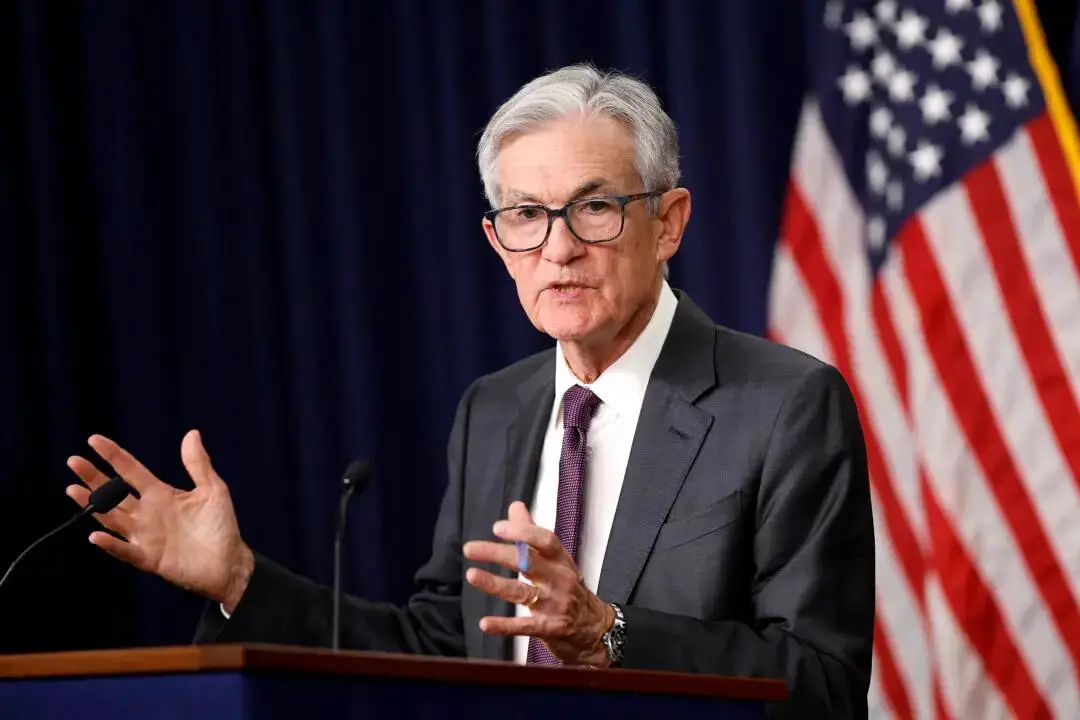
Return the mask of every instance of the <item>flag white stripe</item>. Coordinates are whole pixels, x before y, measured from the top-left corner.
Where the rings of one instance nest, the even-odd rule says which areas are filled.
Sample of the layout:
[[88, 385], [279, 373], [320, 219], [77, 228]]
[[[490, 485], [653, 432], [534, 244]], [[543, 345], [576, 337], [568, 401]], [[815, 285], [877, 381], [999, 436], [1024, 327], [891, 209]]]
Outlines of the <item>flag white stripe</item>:
[[770, 285], [769, 326], [778, 332], [783, 343], [801, 350], [827, 363], [834, 362], [824, 331], [815, 310], [812, 298], [786, 244], [781, 241], [775, 252], [772, 274], [774, 280]]
[[[876, 511], [880, 504], [872, 488], [872, 505], [875, 510], [875, 525], [877, 604], [876, 609], [882, 625], [889, 637], [897, 667], [903, 680], [916, 717], [930, 717], [932, 710], [932, 674], [930, 648], [926, 634], [928, 627], [906, 581], [902, 576], [892, 543], [884, 528], [884, 521]], [[875, 676], [880, 669], [876, 665], [872, 672]]]
[[872, 673], [868, 690], [868, 720], [891, 720], [897, 716], [890, 707], [879, 683], [876, 672]]
[[[1069, 662], [1060, 637], [1050, 622], [1048, 612], [1035, 590], [1034, 581], [1004, 517], [987, 487], [985, 478], [959, 428], [925, 344], [917, 309], [903, 274], [902, 256], [894, 252], [894, 258], [880, 276], [897, 324], [897, 330], [907, 351], [912, 413], [929, 484], [977, 570], [1001, 609], [1005, 625], [1037, 684], [1048, 678], [1055, 662]], [[1052, 706], [1072, 707], [1071, 692], [1058, 691]], [[959, 659], [939, 656], [938, 661], [944, 668], [965, 663]], [[1045, 696], [1048, 689], [1043, 682], [1040, 687]]]
[[998, 174], [1013, 212], [1021, 247], [1060, 358], [1068, 376], [1075, 397], [1080, 395], [1080, 311], [1080, 280], [1057, 216], [1053, 211], [1045, 178], [1040, 169], [1029, 134], [1025, 129], [997, 155]]
[[993, 684], [987, 681], [985, 670], [978, 656], [958, 627], [936, 578], [928, 577], [926, 592], [928, 614], [933, 628], [933, 635], [938, 656], [937, 667], [944, 705], [951, 718], [977, 718], [984, 720], [1013, 717]]

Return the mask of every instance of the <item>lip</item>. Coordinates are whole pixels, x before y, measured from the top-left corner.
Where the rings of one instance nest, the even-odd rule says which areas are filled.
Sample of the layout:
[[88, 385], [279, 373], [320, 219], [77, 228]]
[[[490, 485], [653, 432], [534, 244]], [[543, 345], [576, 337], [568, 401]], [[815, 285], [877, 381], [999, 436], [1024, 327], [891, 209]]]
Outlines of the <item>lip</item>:
[[575, 303], [583, 301], [586, 297], [591, 288], [587, 285], [570, 283], [571, 284], [551, 284], [546, 287], [545, 292], [550, 301], [557, 303]]
[[544, 290], [553, 291], [559, 291], [568, 292], [592, 289], [592, 287], [583, 283], [569, 282], [552, 282], [545, 285]]

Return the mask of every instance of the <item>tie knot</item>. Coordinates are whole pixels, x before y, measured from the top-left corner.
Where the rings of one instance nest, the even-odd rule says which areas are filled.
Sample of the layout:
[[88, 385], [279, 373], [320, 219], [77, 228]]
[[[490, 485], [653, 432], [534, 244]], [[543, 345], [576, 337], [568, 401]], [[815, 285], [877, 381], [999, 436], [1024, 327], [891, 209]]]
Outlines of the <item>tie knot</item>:
[[579, 385], [574, 385], [567, 390], [563, 399], [563, 419], [564, 427], [569, 427], [587, 428], [600, 403], [600, 398], [590, 390]]

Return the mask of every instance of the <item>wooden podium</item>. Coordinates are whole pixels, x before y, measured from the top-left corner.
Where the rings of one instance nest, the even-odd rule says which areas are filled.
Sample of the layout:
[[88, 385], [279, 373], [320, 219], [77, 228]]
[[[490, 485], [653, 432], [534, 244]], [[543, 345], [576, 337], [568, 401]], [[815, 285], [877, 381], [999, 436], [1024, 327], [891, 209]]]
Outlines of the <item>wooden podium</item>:
[[524, 667], [509, 663], [255, 645], [221, 645], [0, 656], [0, 717], [5, 719], [64, 720], [71, 718], [108, 718], [112, 720], [252, 720], [292, 718], [325, 720], [366, 719], [546, 718], [552, 720], [618, 718], [661, 720], [668, 718], [764, 718], [766, 703], [784, 701], [787, 692], [783, 681], [624, 670]]

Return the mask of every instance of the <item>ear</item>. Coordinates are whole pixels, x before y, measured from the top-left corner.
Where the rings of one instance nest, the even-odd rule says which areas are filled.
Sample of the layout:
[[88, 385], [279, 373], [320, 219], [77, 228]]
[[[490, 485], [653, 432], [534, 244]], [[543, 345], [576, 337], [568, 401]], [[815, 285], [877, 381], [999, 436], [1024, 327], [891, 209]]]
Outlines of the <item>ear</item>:
[[496, 253], [502, 261], [511, 277], [514, 277], [514, 265], [510, 260], [510, 253], [503, 249], [499, 243], [499, 239], [495, 235], [495, 226], [491, 225], [491, 221], [485, 218], [481, 222], [481, 227], [484, 228], [484, 234], [487, 235], [487, 243]]
[[516, 279], [515, 277], [513, 265], [510, 261], [510, 253], [506, 252], [499, 243], [496, 237], [494, 228], [492, 223], [485, 217], [482, 221], [482, 227], [490, 246], [491, 246], [503, 261], [508, 273], [512, 279]]
[[660, 224], [660, 233], [657, 239], [657, 262], [664, 262], [670, 259], [679, 249], [683, 235], [691, 214], [691, 196], [689, 190], [682, 188], [676, 188], [663, 194], [660, 199], [660, 204], [656, 221]]

